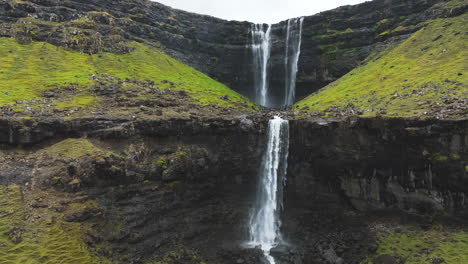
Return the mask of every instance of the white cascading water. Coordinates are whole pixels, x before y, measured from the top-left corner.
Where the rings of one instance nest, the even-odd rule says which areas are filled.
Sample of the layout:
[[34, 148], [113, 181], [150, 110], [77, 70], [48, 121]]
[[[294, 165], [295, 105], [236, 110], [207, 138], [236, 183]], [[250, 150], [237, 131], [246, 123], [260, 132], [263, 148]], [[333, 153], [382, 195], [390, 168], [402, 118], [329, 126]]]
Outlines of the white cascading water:
[[298, 70], [298, 63], [300, 55], [301, 44], [302, 40], [302, 29], [304, 18], [297, 18], [289, 19], [287, 26], [286, 42], [285, 61], [285, 94], [283, 106], [286, 107], [293, 105], [295, 100], [296, 86], [296, 78]]
[[250, 233], [250, 240], [248, 244], [251, 247], [260, 247], [264, 253], [266, 258], [270, 264], [275, 264], [275, 260], [270, 254], [270, 250], [276, 246], [281, 242], [280, 226], [281, 228], [280, 213], [282, 206], [283, 187], [286, 181], [288, 152], [289, 150], [289, 121], [276, 116], [269, 121], [267, 149], [263, 157], [259, 178], [257, 197], [255, 206], [252, 210], [249, 229]]
[[264, 31], [264, 24], [253, 24], [251, 29], [252, 39], [252, 47], [254, 70], [254, 75], [256, 94], [256, 103], [266, 107], [268, 106], [268, 99], [267, 95], [268, 89], [268, 66], [270, 57], [271, 47], [271, 25], [268, 25], [266, 31]]

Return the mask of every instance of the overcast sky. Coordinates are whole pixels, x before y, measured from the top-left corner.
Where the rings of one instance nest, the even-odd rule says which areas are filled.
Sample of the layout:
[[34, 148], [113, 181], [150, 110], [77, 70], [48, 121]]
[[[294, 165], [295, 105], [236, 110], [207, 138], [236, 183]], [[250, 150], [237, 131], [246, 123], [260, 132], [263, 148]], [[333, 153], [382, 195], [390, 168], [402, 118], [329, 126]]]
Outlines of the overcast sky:
[[365, 0], [152, 0], [172, 7], [201, 14], [206, 14], [225, 19], [255, 22], [260, 23], [275, 23], [290, 18], [315, 14], [319, 12], [345, 5], [350, 5], [365, 2]]

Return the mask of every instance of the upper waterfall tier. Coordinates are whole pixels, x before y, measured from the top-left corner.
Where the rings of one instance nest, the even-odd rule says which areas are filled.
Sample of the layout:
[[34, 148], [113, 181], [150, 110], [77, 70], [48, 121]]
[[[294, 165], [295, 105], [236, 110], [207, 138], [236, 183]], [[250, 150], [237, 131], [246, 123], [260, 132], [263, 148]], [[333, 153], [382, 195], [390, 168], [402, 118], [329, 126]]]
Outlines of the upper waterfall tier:
[[252, 39], [252, 52], [254, 81], [255, 95], [255, 102], [263, 106], [268, 107], [270, 106], [269, 102], [268, 91], [268, 67], [271, 49], [271, 25], [268, 25], [266, 31], [263, 24], [253, 24], [251, 29]]
[[251, 29], [252, 41], [251, 47], [252, 51], [253, 71], [255, 102], [265, 107], [274, 108], [286, 108], [290, 106], [295, 102], [296, 88], [296, 78], [298, 70], [298, 62], [301, 51], [302, 33], [302, 27], [304, 18], [289, 19], [284, 31], [286, 37], [283, 44], [284, 48], [284, 72], [282, 72], [280, 77], [276, 77], [284, 80], [284, 86], [277, 91], [270, 89], [269, 83], [270, 73], [270, 60], [272, 48], [271, 33], [272, 25], [267, 25], [266, 30], [263, 24], [254, 24]]

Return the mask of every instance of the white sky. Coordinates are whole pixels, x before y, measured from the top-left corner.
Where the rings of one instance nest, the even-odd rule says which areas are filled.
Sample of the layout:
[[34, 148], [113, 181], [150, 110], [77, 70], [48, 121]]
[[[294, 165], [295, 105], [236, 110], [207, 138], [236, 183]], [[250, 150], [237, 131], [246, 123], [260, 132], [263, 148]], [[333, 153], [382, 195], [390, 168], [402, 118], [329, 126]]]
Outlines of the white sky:
[[302, 16], [307, 16], [315, 14], [319, 12], [328, 10], [345, 5], [350, 5], [365, 2], [365, 0], [151, 0], [176, 8], [201, 14], [206, 14], [225, 19], [232, 20], [247, 21], [259, 23], [275, 23], [290, 18]]

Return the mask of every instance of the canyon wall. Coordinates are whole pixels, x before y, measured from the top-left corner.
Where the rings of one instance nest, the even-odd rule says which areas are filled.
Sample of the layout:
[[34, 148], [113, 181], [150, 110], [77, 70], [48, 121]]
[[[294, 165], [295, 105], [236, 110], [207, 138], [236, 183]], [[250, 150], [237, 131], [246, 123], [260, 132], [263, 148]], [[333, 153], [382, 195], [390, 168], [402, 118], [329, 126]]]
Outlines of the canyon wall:
[[[66, 222], [79, 223], [90, 228], [85, 234], [87, 244], [99, 254], [111, 259], [130, 260], [140, 264], [158, 252], [158, 256], [163, 256], [180, 247], [195, 248], [204, 258], [217, 263], [236, 263], [240, 259], [246, 263], [258, 263], [262, 252], [241, 248], [248, 235], [246, 223], [253, 204], [261, 158], [265, 145], [266, 127], [269, 116], [248, 116], [229, 119], [197, 121], [189, 120], [155, 121], [133, 120], [89, 119], [70, 121], [24, 122], [3, 120], [1, 124], [0, 184], [21, 184], [24, 193], [34, 194], [36, 198], [26, 202], [32, 212], [46, 204], [54, 204], [59, 198], [64, 205], [58, 209], [53, 206], [47, 210], [59, 210]], [[318, 263], [325, 258], [320, 247], [331, 246], [347, 261], [361, 261], [376, 243], [368, 224], [369, 216], [388, 213], [393, 216], [408, 215], [416, 217], [421, 225], [431, 226], [433, 218], [441, 215], [466, 216], [468, 212], [466, 197], [468, 193], [467, 163], [468, 155], [467, 121], [409, 121], [386, 119], [360, 119], [344, 121], [310, 120], [290, 120], [290, 146], [289, 167], [282, 220], [284, 238], [293, 243], [294, 249], [275, 249], [273, 254], [284, 263]], [[67, 206], [68, 203], [85, 203], [92, 200], [97, 204], [91, 208], [84, 206], [77, 210]]]

